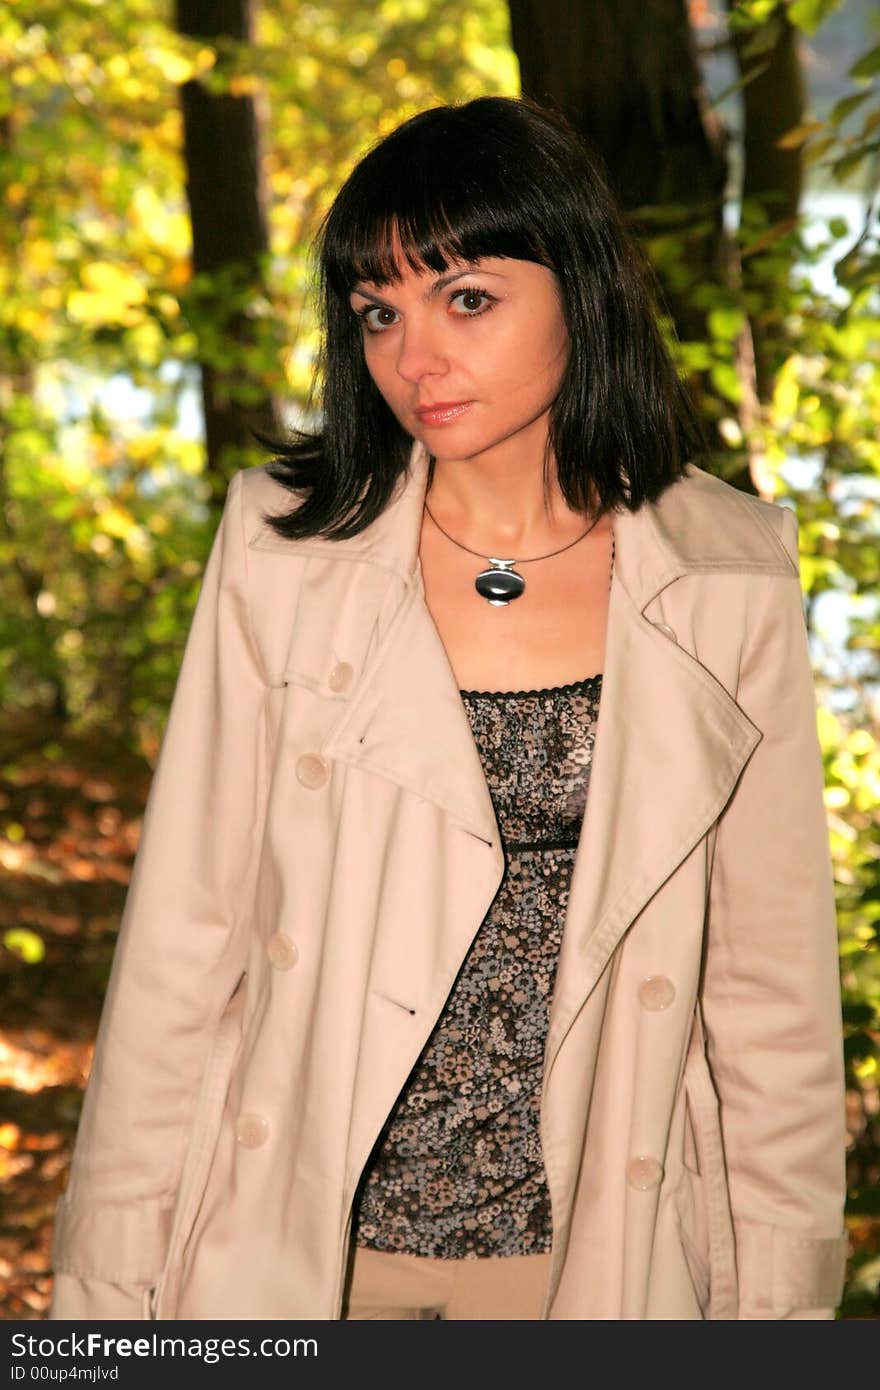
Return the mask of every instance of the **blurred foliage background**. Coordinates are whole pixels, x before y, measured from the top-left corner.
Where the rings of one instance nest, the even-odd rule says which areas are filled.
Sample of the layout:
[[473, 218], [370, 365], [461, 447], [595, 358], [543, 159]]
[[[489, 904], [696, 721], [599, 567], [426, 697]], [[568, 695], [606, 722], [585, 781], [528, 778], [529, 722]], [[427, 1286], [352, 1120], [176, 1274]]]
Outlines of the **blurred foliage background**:
[[251, 431], [309, 418], [316, 337], [309, 252], [316, 225], [350, 166], [376, 138], [427, 105], [522, 90], [565, 111], [595, 147], [656, 273], [669, 340], [710, 431], [713, 470], [738, 486], [796, 508], [800, 523], [803, 587], [814, 658], [839, 916], [849, 1098], [850, 1264], [841, 1317], [880, 1316], [880, 952], [877, 521], [880, 486], [880, 269], [880, 24], [870, 0], [586, 0], [340, 0], [313, 4], [282, 0], [8, 0], [0, 13], [0, 751], [0, 977], [5, 1025], [0, 1037], [0, 1186], [8, 1200], [0, 1228], [2, 1316], [39, 1319], [48, 1304], [51, 1217], [64, 1177], [140, 818], [208, 548], [231, 472], [263, 459]]

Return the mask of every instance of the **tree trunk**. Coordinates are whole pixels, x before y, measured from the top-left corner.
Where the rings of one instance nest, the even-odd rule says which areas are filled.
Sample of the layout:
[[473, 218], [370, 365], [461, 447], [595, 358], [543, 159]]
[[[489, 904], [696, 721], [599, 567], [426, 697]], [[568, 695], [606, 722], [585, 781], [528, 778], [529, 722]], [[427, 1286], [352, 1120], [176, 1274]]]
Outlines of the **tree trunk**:
[[[770, 223], [783, 231], [796, 226], [802, 193], [803, 165], [801, 148], [780, 148], [777, 142], [785, 132], [803, 123], [805, 98], [797, 44], [797, 32], [781, 7], [761, 29], [732, 34], [733, 49], [741, 76], [746, 80], [742, 91], [744, 127], [742, 204], [747, 205], [752, 200], [762, 203]], [[781, 266], [779, 242], [772, 246], [772, 262], [760, 255], [748, 256], [742, 263], [742, 284], [752, 306], [750, 316], [754, 346], [757, 395], [762, 402], [771, 398], [775, 381], [777, 345], [785, 307], [780, 303], [779, 286], [791, 264]], [[757, 40], [754, 56], [746, 51]]]
[[[708, 335], [705, 287], [729, 285], [729, 253], [723, 227], [723, 197], [727, 179], [726, 132], [705, 100], [686, 0], [584, 0], [575, 7], [566, 0], [510, 0], [512, 41], [519, 60], [523, 92], [544, 104], [556, 105], [601, 156], [611, 184], [638, 239], [660, 235], [675, 239], [674, 252], [656, 264], [665, 304], [683, 341], [705, 341]], [[695, 373], [691, 384], [715, 446], [724, 449], [715, 422], [734, 408], [718, 395], [707, 374]], [[735, 480], [749, 487], [748, 474]]]
[[[206, 290], [193, 299], [193, 315], [199, 336], [208, 472], [214, 497], [222, 498], [230, 473], [246, 462], [256, 428], [272, 433], [278, 425], [271, 394], [246, 364], [247, 353], [256, 343], [255, 320], [247, 315], [248, 302], [263, 293], [262, 262], [269, 249], [261, 175], [259, 117], [253, 95], [211, 94], [195, 79], [181, 86], [187, 183], [193, 238], [193, 267], [197, 276], [206, 276]], [[175, 0], [179, 33], [214, 43], [251, 41], [251, 0]]]
[[[681, 217], [664, 219], [663, 227], [679, 227], [687, 239], [687, 261], [691, 280], [718, 279], [723, 260], [720, 250], [722, 200], [727, 174], [724, 131], [705, 104], [685, 0], [619, 0], [583, 0], [576, 8], [566, 0], [510, 0], [513, 43], [519, 59], [523, 93], [558, 106], [603, 159], [611, 185], [638, 234], [653, 230], [636, 212], [641, 209], [678, 207]], [[683, 337], [702, 327], [702, 315], [689, 304], [683, 286], [664, 286]]]

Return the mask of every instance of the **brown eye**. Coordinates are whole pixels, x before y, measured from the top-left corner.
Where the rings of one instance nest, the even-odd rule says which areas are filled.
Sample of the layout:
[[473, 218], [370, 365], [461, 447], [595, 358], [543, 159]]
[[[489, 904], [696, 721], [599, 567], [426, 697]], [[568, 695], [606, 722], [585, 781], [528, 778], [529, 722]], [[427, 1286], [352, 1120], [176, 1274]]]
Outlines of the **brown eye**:
[[[396, 315], [395, 311], [386, 306], [378, 305], [367, 305], [355, 311], [357, 316], [361, 321], [368, 332], [377, 333], [392, 325]], [[383, 320], [374, 318], [373, 315], [387, 315], [390, 319]]]
[[497, 301], [494, 296], [477, 287], [466, 287], [456, 291], [451, 297], [451, 302], [458, 305], [461, 312], [457, 316], [464, 317], [476, 317], [492, 309]]

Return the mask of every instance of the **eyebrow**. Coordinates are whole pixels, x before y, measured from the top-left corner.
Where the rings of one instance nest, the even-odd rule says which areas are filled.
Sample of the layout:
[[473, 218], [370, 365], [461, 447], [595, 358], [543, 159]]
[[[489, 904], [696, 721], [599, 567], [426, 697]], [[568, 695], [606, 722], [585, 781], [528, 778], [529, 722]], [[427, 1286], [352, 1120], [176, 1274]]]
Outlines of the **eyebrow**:
[[[497, 278], [502, 278], [500, 272], [493, 272], [479, 268], [476, 262], [471, 262], [466, 267], [450, 273], [436, 279], [429, 288], [423, 298], [427, 300], [435, 297], [447, 286], [457, 280], [476, 272], [487, 276], [491, 275]], [[385, 307], [394, 307], [388, 301], [373, 293], [356, 286], [350, 291]]]

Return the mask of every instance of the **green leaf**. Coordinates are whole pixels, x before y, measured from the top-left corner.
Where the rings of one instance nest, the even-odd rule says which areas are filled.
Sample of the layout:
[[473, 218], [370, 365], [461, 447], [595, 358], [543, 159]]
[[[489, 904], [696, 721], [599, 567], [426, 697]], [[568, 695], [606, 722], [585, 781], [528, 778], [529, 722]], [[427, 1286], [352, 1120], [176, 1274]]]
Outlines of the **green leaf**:
[[769, 65], [767, 62], [763, 64], [757, 64], [726, 87], [707, 103], [712, 107], [718, 108], [730, 97], [746, 87], [763, 73]]
[[730, 12], [728, 22], [732, 33], [755, 28], [766, 23], [776, 10], [779, 0], [737, 0]]
[[747, 60], [758, 57], [774, 48], [780, 38], [781, 24], [777, 16], [773, 14], [763, 26], [756, 28], [752, 36], [741, 50], [742, 57]]
[[738, 404], [743, 399], [743, 387], [735, 368], [728, 362], [715, 362], [711, 367], [709, 372], [710, 378], [717, 391], [729, 401]]
[[834, 238], [840, 238], [848, 236], [850, 231], [848, 222], [844, 218], [836, 217], [832, 217], [827, 224], [829, 232]]
[[833, 162], [832, 167], [833, 173], [838, 179], [842, 179], [859, 167], [867, 156], [868, 150], [863, 148], [852, 151]]
[[788, 16], [792, 23], [809, 35], [814, 35], [829, 16], [840, 7], [842, 0], [792, 0], [788, 7]]
[[804, 164], [810, 166], [816, 164], [826, 152], [837, 144], [837, 138], [832, 135], [826, 135], [810, 141], [803, 148], [802, 157]]
[[870, 78], [880, 72], [880, 45], [865, 54], [850, 68], [849, 75], [855, 79]]
[[746, 316], [743, 310], [737, 306], [720, 306], [711, 310], [708, 316], [708, 327], [713, 338], [731, 341], [736, 339], [741, 331], [746, 321]]
[[844, 98], [835, 103], [829, 115], [829, 121], [833, 124], [839, 124], [853, 111], [863, 104], [868, 97], [872, 95], [871, 88], [867, 88], [862, 91]]

